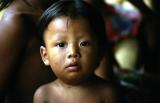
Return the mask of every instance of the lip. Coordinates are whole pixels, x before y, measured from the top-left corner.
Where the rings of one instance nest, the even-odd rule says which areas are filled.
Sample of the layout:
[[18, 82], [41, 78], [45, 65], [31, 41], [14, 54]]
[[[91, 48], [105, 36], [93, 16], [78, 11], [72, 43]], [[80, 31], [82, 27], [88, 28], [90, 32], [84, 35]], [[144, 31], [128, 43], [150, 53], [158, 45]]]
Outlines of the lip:
[[76, 63], [73, 63], [69, 64], [67, 67], [66, 65], [66, 69], [70, 72], [76, 72], [80, 70], [81, 68], [81, 66]]

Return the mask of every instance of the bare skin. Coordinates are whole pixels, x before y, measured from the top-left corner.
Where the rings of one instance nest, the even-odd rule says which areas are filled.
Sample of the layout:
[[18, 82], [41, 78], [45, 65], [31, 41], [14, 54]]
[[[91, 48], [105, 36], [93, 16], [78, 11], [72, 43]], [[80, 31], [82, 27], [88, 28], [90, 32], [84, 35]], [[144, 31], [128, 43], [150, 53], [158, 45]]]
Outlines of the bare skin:
[[57, 79], [51, 83], [45, 85], [40, 87], [36, 92], [34, 96], [34, 103], [116, 103], [116, 98], [114, 88], [111, 83], [107, 82], [100, 78], [94, 75], [94, 70], [98, 67], [97, 62], [98, 63], [100, 59], [98, 53], [98, 45], [96, 41], [91, 35], [91, 29], [89, 25], [86, 20], [81, 17], [72, 20], [66, 17], [62, 17], [52, 20], [45, 31], [44, 36], [45, 46], [41, 46], [40, 49], [40, 54], [41, 52], [42, 59], [45, 65], [50, 65], [52, 70], [55, 74], [57, 77]]
[[[59, 80], [57, 80], [49, 84], [47, 84], [38, 89], [35, 95], [35, 102], [33, 103], [115, 103], [115, 99], [117, 98], [113, 98], [114, 94], [113, 91], [114, 91], [112, 86], [111, 85], [109, 86], [107, 82], [105, 82], [98, 77], [96, 77], [95, 80], [88, 82], [87, 84], [81, 85], [71, 86], [73, 85], [67, 85], [61, 81]], [[99, 84], [101, 85], [96, 85]]]
[[[37, 0], [30, 0], [29, 2], [34, 5], [34, 8], [28, 5], [22, 0], [14, 0], [8, 8], [6, 9], [4, 14], [0, 22], [0, 93], [1, 91], [3, 95], [8, 95], [9, 101], [17, 103], [31, 103], [34, 92], [37, 87], [42, 84], [50, 81], [53, 80], [53, 74], [51, 74], [50, 70], [43, 66], [41, 59], [40, 61], [39, 48], [39, 42], [36, 38], [36, 33], [35, 24], [38, 18], [41, 14], [42, 10], [38, 3], [34, 2]], [[6, 91], [10, 92], [8, 93], [10, 94], [6, 94]]]

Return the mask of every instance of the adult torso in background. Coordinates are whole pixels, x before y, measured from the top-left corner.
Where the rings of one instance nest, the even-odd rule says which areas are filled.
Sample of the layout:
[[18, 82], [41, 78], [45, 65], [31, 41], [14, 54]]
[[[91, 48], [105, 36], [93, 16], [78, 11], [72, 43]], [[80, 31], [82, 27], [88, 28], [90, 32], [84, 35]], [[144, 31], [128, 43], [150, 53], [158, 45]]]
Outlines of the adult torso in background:
[[[0, 60], [1, 64], [0, 65], [2, 69], [1, 70], [2, 83], [7, 84], [9, 84], [9, 86], [5, 85], [3, 86], [7, 86], [8, 93], [7, 94], [7, 99], [6, 99], [8, 103], [32, 103], [32, 100], [35, 89], [41, 85], [42, 84], [50, 81], [54, 79], [52, 72], [46, 67], [42, 63], [39, 51], [39, 46], [40, 46], [39, 42], [36, 37], [37, 31], [35, 27], [37, 21], [42, 12], [40, 9], [32, 7], [25, 2], [20, 0], [16, 2], [13, 2], [6, 10], [5, 8], [4, 14], [1, 20], [0, 26], [5, 29], [0, 32], [1, 42], [0, 46], [1, 48], [0, 56]], [[9, 25], [6, 23], [13, 23], [13, 25]], [[4, 28], [7, 27], [8, 25], [8, 28]]]

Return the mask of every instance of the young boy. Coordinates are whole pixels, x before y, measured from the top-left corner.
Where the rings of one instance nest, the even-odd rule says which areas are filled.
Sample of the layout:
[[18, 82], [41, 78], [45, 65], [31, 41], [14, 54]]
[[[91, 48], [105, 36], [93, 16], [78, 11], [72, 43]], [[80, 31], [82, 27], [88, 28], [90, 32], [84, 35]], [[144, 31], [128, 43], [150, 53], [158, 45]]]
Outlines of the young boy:
[[67, 0], [65, 1], [59, 1], [55, 3], [46, 10], [41, 17], [39, 23], [39, 28], [40, 40], [42, 41], [42, 45], [40, 48], [40, 52], [43, 61], [45, 65], [50, 66], [53, 71], [58, 78], [54, 81], [42, 86], [35, 92], [34, 99], [34, 103], [116, 103], [116, 94], [114, 88], [112, 84], [98, 77], [94, 73], [95, 69], [97, 68], [107, 48], [107, 43], [105, 35], [105, 31], [103, 22], [103, 18], [101, 16], [98, 11], [97, 11], [90, 5], [82, 1]]

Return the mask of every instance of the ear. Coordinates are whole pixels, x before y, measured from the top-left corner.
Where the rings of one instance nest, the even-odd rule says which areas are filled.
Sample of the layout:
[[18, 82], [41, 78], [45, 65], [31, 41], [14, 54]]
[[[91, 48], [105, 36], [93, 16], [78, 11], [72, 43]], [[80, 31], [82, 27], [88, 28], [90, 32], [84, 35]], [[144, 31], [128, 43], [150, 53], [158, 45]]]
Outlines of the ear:
[[49, 66], [49, 62], [47, 52], [45, 47], [43, 45], [42, 47], [41, 45], [40, 50], [41, 57], [43, 61], [46, 66]]

